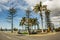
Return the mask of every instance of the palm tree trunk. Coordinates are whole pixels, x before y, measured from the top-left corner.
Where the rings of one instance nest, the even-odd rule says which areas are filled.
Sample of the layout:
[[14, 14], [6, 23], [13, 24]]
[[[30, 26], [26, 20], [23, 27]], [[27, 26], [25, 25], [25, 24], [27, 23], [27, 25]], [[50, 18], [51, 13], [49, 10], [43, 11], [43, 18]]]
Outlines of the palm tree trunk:
[[41, 19], [42, 29], [42, 34], [43, 32], [43, 21], [42, 12], [40, 12]]
[[13, 33], [13, 16], [12, 14], [11, 25], [11, 33]]
[[28, 19], [28, 33], [30, 34], [29, 22], [29, 18], [31, 10], [30, 12], [29, 8], [27, 11], [26, 9], [26, 15]]
[[45, 13], [46, 18], [46, 22], [49, 33], [51, 30], [51, 23], [50, 18], [50, 14], [47, 10]]
[[30, 36], [30, 32], [29, 23], [29, 16], [28, 18], [28, 33]]
[[30, 36], [30, 32], [29, 23], [29, 13], [28, 15], [28, 33]]
[[37, 30], [41, 29], [39, 28], [39, 24], [37, 24]]
[[30, 36], [30, 30], [28, 26], [28, 33]]

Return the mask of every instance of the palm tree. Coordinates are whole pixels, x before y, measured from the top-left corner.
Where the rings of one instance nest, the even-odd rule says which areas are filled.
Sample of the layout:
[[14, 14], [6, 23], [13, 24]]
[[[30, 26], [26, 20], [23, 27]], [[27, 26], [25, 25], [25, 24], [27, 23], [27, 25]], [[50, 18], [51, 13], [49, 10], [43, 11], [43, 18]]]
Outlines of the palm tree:
[[[42, 11], [46, 11], [45, 12], [46, 17], [47, 27], [51, 28], [49, 27], [50, 26], [50, 17], [49, 19], [50, 15], [50, 10], [47, 9], [47, 5], [42, 5], [42, 3], [41, 1], [39, 5], [38, 3], [36, 6], [35, 5], [33, 10], [36, 12], [40, 12], [41, 19], [42, 27], [42, 33], [43, 31], [43, 20]], [[49, 25], [48, 27], [48, 23]]]
[[45, 18], [47, 26], [49, 31], [51, 30], [51, 24], [50, 17], [50, 13], [51, 11], [47, 9], [47, 5], [44, 5], [43, 7], [44, 9], [46, 18]]
[[46, 10], [45, 13], [46, 17], [46, 21], [47, 25], [49, 31], [51, 31], [51, 26], [50, 15], [50, 10]]
[[48, 30], [50, 31], [51, 29], [51, 24], [50, 17], [50, 13], [51, 11], [47, 9], [47, 5], [44, 5], [43, 8], [45, 9], [42, 9], [46, 12], [45, 13], [46, 18], [45, 18]]
[[36, 7], [35, 5], [33, 11], [37, 12], [35, 13], [40, 12], [41, 21], [42, 27], [42, 33], [43, 31], [43, 20], [42, 13], [43, 9], [42, 2], [39, 2], [41, 3], [36, 5]]
[[9, 18], [8, 22], [10, 19], [11, 25], [11, 31], [13, 34], [13, 18], [14, 18], [16, 13], [16, 9], [14, 9], [13, 7], [9, 9], [9, 13], [8, 20]]
[[26, 17], [22, 17], [22, 18], [19, 25], [22, 26], [22, 30], [23, 29], [23, 25], [25, 25], [26, 19]]
[[32, 26], [35, 26], [33, 25], [37, 26], [38, 30], [39, 28], [39, 26], [37, 18], [33, 18], [32, 21]]
[[26, 16], [28, 20], [28, 33], [30, 34], [29, 22], [30, 14], [31, 11], [28, 9], [26, 11]]
[[[24, 26], [28, 26], [27, 29], [29, 26], [28, 32], [30, 35], [30, 26], [32, 26], [32, 22], [30, 17], [29, 19], [25, 17], [23, 17], [22, 20], [21, 20], [19, 25], [21, 26], [26, 25]], [[28, 19], [29, 21], [30, 22], [27, 21]], [[28, 25], [28, 23], [29, 23], [29, 24]]]
[[39, 27], [39, 23], [40, 22], [36, 21], [37, 29], [37, 30], [41, 29]]

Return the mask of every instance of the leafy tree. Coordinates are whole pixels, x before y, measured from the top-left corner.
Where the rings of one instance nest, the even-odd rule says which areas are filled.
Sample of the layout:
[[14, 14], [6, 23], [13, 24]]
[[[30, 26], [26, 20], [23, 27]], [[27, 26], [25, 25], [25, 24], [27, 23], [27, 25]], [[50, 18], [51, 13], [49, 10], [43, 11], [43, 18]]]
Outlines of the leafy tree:
[[14, 9], [13, 7], [9, 9], [9, 14], [7, 20], [8, 18], [8, 20], [11, 24], [11, 31], [13, 34], [13, 19], [16, 15], [16, 9]]
[[39, 28], [39, 23], [37, 19], [38, 18], [32, 18], [32, 25], [35, 26], [33, 25], [37, 26], [38, 30]]
[[14, 27], [14, 31], [17, 31], [19, 29], [15, 28]]
[[[38, 25], [38, 22], [36, 18], [29, 18], [29, 27], [31, 26], [35, 26]], [[24, 17], [21, 19], [21, 21], [20, 21], [20, 26], [23, 26], [23, 25], [28, 26], [28, 18]], [[31, 31], [29, 30], [29, 31]], [[30, 29], [30, 28], [29, 28]]]
[[4, 31], [7, 31], [7, 28], [5, 28]]
[[22, 30], [23, 29], [23, 25], [25, 25], [26, 17], [22, 17], [22, 18], [19, 25], [22, 26]]
[[0, 30], [3, 31], [2, 26]]
[[[23, 17], [20, 22], [20, 27], [21, 25], [23, 29], [23, 25], [28, 26], [27, 29], [28, 27], [28, 32], [30, 35], [30, 28], [29, 30], [30, 24], [30, 19], [26, 18], [27, 17]], [[28, 21], [29, 19], [29, 24], [28, 25]]]

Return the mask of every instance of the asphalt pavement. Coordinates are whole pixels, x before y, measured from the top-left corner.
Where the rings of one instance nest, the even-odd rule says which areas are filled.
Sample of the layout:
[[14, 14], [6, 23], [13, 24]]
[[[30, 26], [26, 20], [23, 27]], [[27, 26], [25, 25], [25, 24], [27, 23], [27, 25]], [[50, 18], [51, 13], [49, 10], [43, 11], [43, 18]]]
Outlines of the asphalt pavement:
[[25, 40], [21, 38], [16, 37], [18, 36], [9, 35], [3, 32], [0, 32], [0, 40]]
[[16, 36], [12, 35], [10, 35], [3, 33], [5, 32], [0, 32], [0, 40], [60, 40], [60, 32], [57, 32], [57, 33], [53, 35], [41, 36], [32, 36], [20, 35], [14, 35]]

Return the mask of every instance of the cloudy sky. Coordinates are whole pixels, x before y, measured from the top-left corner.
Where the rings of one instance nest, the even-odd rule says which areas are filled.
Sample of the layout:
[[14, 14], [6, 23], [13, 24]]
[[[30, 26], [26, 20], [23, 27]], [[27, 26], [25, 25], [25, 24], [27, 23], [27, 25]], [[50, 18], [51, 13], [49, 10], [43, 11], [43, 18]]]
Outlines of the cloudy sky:
[[[43, 2], [43, 5], [47, 5], [47, 8], [51, 10], [51, 15], [50, 16], [52, 23], [54, 23], [55, 26], [59, 27], [60, 25], [59, 26], [60, 22], [59, 23], [60, 19], [60, 0], [4, 0], [0, 0], [0, 27], [7, 28], [12, 28], [9, 26], [11, 26], [9, 22], [8, 24], [6, 17], [7, 19], [8, 14], [7, 16], [8, 12], [8, 11], [10, 7], [14, 7], [17, 11], [17, 17], [14, 18], [14, 23], [15, 21], [14, 26], [14, 27], [19, 28], [20, 28], [19, 23], [20, 19], [25, 16], [25, 10], [29, 7], [30, 7], [32, 11], [32, 7], [36, 5], [34, 4], [37, 4], [41, 1]], [[34, 16], [30, 16], [32, 17], [36, 17], [39, 18], [39, 14], [36, 15], [36, 13], [35, 15], [34, 12], [31, 12], [34, 14], [30, 14]], [[44, 22], [44, 24], [45, 24], [45, 23]]]

